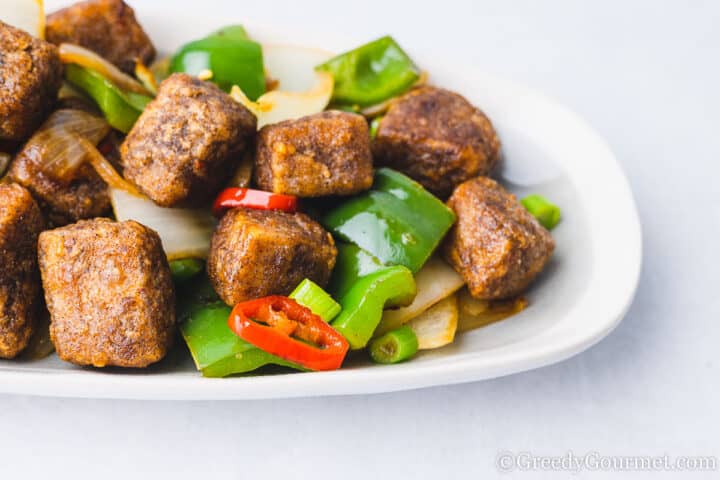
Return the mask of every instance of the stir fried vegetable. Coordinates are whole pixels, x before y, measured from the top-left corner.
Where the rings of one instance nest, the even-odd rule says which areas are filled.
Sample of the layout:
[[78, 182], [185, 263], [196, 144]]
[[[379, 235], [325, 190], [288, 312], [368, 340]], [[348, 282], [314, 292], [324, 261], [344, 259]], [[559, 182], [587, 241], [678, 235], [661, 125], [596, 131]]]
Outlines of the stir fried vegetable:
[[274, 364], [294, 368], [300, 367], [266, 352], [245, 341], [233, 333], [228, 326], [228, 319], [231, 313], [231, 308], [221, 302], [217, 302], [192, 309], [188, 319], [180, 325], [180, 331], [187, 344], [197, 368], [207, 377], [224, 377], [229, 375], [249, 372], [268, 364]]
[[417, 353], [418, 349], [418, 338], [413, 330], [406, 325], [395, 330], [391, 331], [376, 339], [370, 344], [369, 349], [371, 358], [377, 363], [389, 364], [396, 363], [409, 359]]
[[560, 208], [552, 203], [542, 196], [537, 194], [532, 194], [522, 199], [521, 202], [523, 205], [546, 229], [551, 230], [559, 223], [561, 216]]
[[192, 258], [186, 258], [184, 259], [175, 260], [169, 262], [171, 272], [173, 279], [177, 283], [184, 282], [194, 277], [204, 270], [204, 262], [198, 259]]
[[322, 112], [327, 106], [331, 98], [334, 84], [332, 75], [327, 72], [320, 72], [313, 70], [316, 64], [327, 59], [330, 55], [320, 50], [293, 46], [263, 45], [263, 53], [266, 71], [271, 78], [276, 87], [252, 101], [240, 87], [234, 85], [230, 93], [233, 98], [251, 111], [257, 118], [257, 128], [259, 129], [266, 125]]
[[291, 195], [277, 194], [260, 190], [245, 188], [227, 188], [220, 193], [213, 204], [213, 212], [216, 217], [220, 217], [227, 209], [240, 207], [264, 210], [280, 210], [291, 213], [297, 211], [297, 197]]
[[318, 70], [330, 72], [333, 76], [335, 81], [335, 87], [333, 93], [333, 102], [337, 104], [362, 107], [377, 104], [402, 93], [412, 86], [419, 78], [420, 72], [413, 62], [392, 37], [386, 36], [335, 57], [322, 64], [317, 66]]
[[228, 323], [233, 332], [246, 341], [269, 353], [312, 370], [333, 370], [340, 367], [349, 348], [348, 341], [339, 333], [308, 308], [287, 297], [279, 296], [271, 296], [237, 304], [231, 313]]
[[215, 220], [209, 210], [202, 209], [163, 208], [158, 206], [148, 198], [131, 194], [121, 189], [111, 188], [110, 192], [113, 209], [118, 221], [134, 220], [156, 231], [160, 237], [166, 254], [170, 260], [188, 258], [206, 258], [208, 254], [213, 231], [215, 227]]
[[30, 138], [25, 147], [26, 151], [32, 151], [34, 160], [43, 172], [52, 178], [61, 182], [68, 183], [73, 180], [79, 167], [88, 160], [88, 151], [80, 139], [85, 139], [93, 147], [103, 139], [111, 129], [106, 121], [99, 117], [83, 111], [70, 109], [61, 109], [52, 113], [34, 135]]
[[353, 245], [339, 244], [338, 249], [338, 256], [332, 282], [334, 292], [342, 308], [340, 314], [331, 323], [349, 342], [352, 349], [361, 349], [367, 344], [380, 321], [384, 309], [407, 305], [412, 301], [415, 295], [415, 285], [411, 270], [401, 266], [382, 266], [366, 252]]
[[421, 314], [410, 321], [407, 326], [413, 330], [417, 336], [418, 340], [419, 349], [430, 349], [442, 347], [453, 342], [458, 324], [458, 312], [457, 299], [455, 295], [451, 295], [436, 304]]
[[312, 281], [308, 279], [304, 279], [288, 297], [295, 300], [300, 304], [305, 306], [318, 315], [323, 321], [328, 322], [335, 318], [341, 310], [341, 306], [326, 292], [322, 288]]
[[400, 173], [387, 168], [381, 168], [376, 172], [374, 185], [370, 191], [348, 200], [328, 212], [322, 219], [323, 224], [336, 236], [348, 242], [352, 242], [376, 257], [384, 264], [405, 266], [415, 273], [420, 269], [436, 248], [455, 220], [455, 214], [439, 200], [424, 189], [421, 185]]
[[204, 72], [211, 72], [210, 80], [228, 93], [234, 84], [239, 86], [247, 97], [254, 100], [264, 93], [266, 88], [263, 61], [263, 53], [260, 44], [249, 39], [243, 27], [239, 26], [231, 26], [220, 30], [202, 39], [191, 42], [183, 46], [172, 58], [170, 68], [171, 72], [182, 72], [197, 76]]
[[137, 93], [123, 91], [109, 80], [97, 72], [74, 64], [68, 64], [65, 70], [65, 77], [70, 83], [90, 96], [100, 108], [109, 124], [114, 128], [124, 133], [128, 133], [147, 104], [151, 101], [151, 97]]
[[464, 285], [464, 281], [456, 271], [440, 258], [433, 256], [415, 276], [415, 281], [417, 288], [417, 294], [411, 304], [403, 308], [385, 311], [382, 320], [375, 332], [376, 336], [397, 328], [415, 318], [440, 301], [452, 295]]

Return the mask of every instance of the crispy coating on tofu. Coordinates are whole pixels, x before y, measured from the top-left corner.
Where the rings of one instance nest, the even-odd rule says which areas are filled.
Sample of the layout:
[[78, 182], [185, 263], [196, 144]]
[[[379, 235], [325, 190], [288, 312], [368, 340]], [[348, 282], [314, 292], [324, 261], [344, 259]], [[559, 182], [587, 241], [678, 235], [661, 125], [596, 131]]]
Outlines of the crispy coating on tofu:
[[230, 306], [240, 302], [273, 294], [288, 295], [303, 279], [308, 278], [322, 286], [326, 285], [336, 261], [337, 251], [332, 236], [313, 220], [301, 213], [292, 214], [279, 211], [267, 211], [238, 208], [228, 211], [221, 220], [213, 236], [207, 267], [209, 276], [216, 292]]
[[522, 205], [518, 200], [495, 181], [486, 177], [477, 177], [458, 186], [447, 203], [457, 214], [457, 222], [446, 239], [444, 246], [444, 257], [464, 279], [472, 296], [485, 300], [509, 298], [522, 293], [543, 269], [551, 257], [555, 246], [553, 238]]
[[16, 184], [0, 184], [0, 257], [2, 261], [0, 272], [0, 358], [13, 358], [26, 347], [31, 336], [36, 319], [42, 304], [42, 298], [37, 260], [37, 239], [45, 224], [40, 211], [28, 191]]
[[46, 37], [48, 41], [58, 45], [62, 43], [70, 43], [79, 45], [95, 52], [128, 73], [134, 73], [136, 58], [147, 65], [155, 58], [155, 49], [148, 36], [136, 19], [133, 9], [121, 0], [92, 0], [80, 2], [48, 15], [46, 23]]
[[260, 130], [257, 142], [256, 165], [256, 182], [263, 189], [277, 193], [288, 194], [304, 197], [313, 197], [333, 195], [349, 195], [369, 189], [373, 180], [370, 140], [367, 122], [361, 115], [337, 111], [328, 111], [296, 119], [265, 126]]
[[27, 139], [49, 114], [56, 99], [62, 80], [62, 67], [56, 47], [42, 40], [37, 39], [23, 31], [8, 25], [0, 21], [0, 140], [21, 141]]
[[107, 184], [103, 181], [89, 164], [84, 164], [79, 167], [73, 180], [67, 183], [55, 179], [44, 173], [34, 159], [42, 157], [42, 152], [37, 150], [45, 147], [37, 145], [26, 145], [18, 154], [12, 163], [8, 172], [9, 179], [25, 187], [32, 193], [51, 224], [60, 226], [80, 220], [102, 216], [108, 214], [110, 210], [110, 201]]
[[174, 338], [175, 326], [174, 293], [169, 266], [156, 232], [134, 221], [118, 223], [105, 219], [94, 219], [43, 232], [39, 238], [39, 261], [46, 301], [51, 315], [50, 335], [58, 355], [63, 360], [79, 365], [133, 367], [143, 367], [163, 359]]
[[464, 181], [479, 175], [489, 175], [499, 159], [500, 141], [489, 119], [479, 110], [458, 94], [437, 87], [425, 86], [412, 90], [394, 102], [380, 122], [373, 148], [376, 163], [396, 169], [415, 179], [431, 192], [442, 198], [447, 198], [456, 186]]
[[185, 74], [174, 74], [161, 83], [157, 97], [148, 105], [121, 146], [121, 154], [125, 177], [156, 203], [165, 207], [181, 206], [196, 207], [210, 201], [227, 180], [232, 176], [247, 149], [251, 148], [256, 132], [256, 119], [252, 113], [214, 85], [197, 79]]

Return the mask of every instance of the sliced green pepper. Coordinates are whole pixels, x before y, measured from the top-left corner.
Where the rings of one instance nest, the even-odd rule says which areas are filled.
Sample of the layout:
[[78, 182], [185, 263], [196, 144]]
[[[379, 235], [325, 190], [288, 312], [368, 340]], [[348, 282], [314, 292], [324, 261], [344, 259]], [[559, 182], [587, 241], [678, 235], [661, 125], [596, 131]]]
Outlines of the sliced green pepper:
[[173, 56], [170, 66], [170, 72], [183, 72], [196, 76], [202, 72], [208, 70], [213, 73], [210, 80], [226, 91], [230, 90], [233, 85], [238, 85], [251, 100], [255, 100], [266, 91], [262, 49], [260, 44], [249, 39], [243, 27], [239, 26], [231, 26], [220, 30], [202, 39], [191, 42], [185, 45]]
[[377, 104], [402, 93], [409, 89], [419, 78], [420, 72], [413, 62], [392, 37], [386, 36], [339, 55], [316, 67], [317, 70], [330, 72], [335, 80], [332, 101], [338, 104], [368, 106]]
[[221, 302], [217, 302], [195, 310], [185, 322], [180, 325], [181, 333], [189, 348], [197, 368], [207, 377], [222, 377], [234, 374], [249, 372], [265, 365], [273, 364], [300, 369], [300, 367], [261, 350], [237, 336], [230, 329], [227, 324], [231, 308]]
[[452, 210], [414, 181], [402, 174], [391, 169], [381, 168], [376, 173], [372, 190], [346, 201], [323, 216], [322, 223], [335, 235], [344, 240], [355, 244], [376, 257], [385, 265], [404, 265], [415, 273], [420, 269], [436, 248], [456, 219]]
[[204, 269], [204, 261], [194, 258], [187, 258], [171, 261], [169, 264], [172, 276], [175, 283], [182, 283], [198, 275]]
[[376, 259], [356, 246], [339, 243], [337, 260], [331, 283], [332, 290], [342, 307], [342, 311], [330, 324], [348, 340], [352, 349], [361, 349], [368, 343], [381, 319], [383, 310], [387, 308], [405, 306], [411, 303], [416, 293], [415, 281], [411, 271], [404, 266], [384, 266]]
[[65, 78], [72, 84], [90, 96], [100, 108], [109, 124], [114, 128], [124, 133], [128, 133], [146, 106], [153, 98], [132, 92], [125, 92], [96, 71], [73, 64], [67, 64], [65, 68]]

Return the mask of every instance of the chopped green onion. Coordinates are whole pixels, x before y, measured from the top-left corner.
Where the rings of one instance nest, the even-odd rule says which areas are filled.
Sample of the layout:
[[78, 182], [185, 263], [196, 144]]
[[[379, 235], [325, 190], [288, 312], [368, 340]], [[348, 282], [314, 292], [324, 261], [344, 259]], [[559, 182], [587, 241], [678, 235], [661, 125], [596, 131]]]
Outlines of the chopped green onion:
[[187, 258], [169, 262], [171, 272], [174, 282], [183, 282], [193, 277], [199, 273], [204, 269], [204, 261], [194, 258]]
[[373, 119], [370, 124], [370, 135], [371, 139], [374, 139], [377, 135], [380, 123], [381, 119], [382, 120], [383, 116], [378, 116]]
[[561, 216], [560, 208], [547, 200], [547, 199], [540, 195], [532, 194], [522, 199], [521, 202], [523, 205], [546, 229], [551, 230], [559, 223]]
[[323, 321], [328, 322], [334, 318], [341, 311], [341, 307], [331, 296], [315, 283], [308, 279], [304, 279], [289, 296], [300, 304], [308, 308], [314, 313], [322, 318]]
[[410, 327], [406, 325], [395, 330], [391, 331], [371, 342], [369, 350], [372, 359], [377, 363], [389, 364], [401, 362], [408, 359], [415, 355], [418, 349], [418, 340], [416, 335]]

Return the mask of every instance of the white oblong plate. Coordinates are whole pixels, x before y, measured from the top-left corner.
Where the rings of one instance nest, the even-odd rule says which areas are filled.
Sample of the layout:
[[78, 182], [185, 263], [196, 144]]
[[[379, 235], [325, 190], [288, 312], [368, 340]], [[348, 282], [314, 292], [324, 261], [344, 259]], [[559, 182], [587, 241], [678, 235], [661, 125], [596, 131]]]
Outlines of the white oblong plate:
[[[312, 373], [291, 373], [206, 380], [196, 371], [182, 345], [161, 363], [145, 370], [95, 370], [75, 367], [59, 361], [55, 356], [35, 362], [0, 361], [0, 392], [61, 396], [145, 399], [249, 399], [386, 392], [487, 379], [547, 365], [577, 354], [603, 338], [620, 322], [633, 297], [639, 277], [641, 258], [641, 230], [631, 191], [618, 163], [604, 141], [580, 117], [535, 91], [483, 73], [463, 64], [447, 64], [436, 58], [426, 58], [410, 49], [419, 64], [429, 71], [433, 83], [460, 92], [486, 112], [497, 127], [503, 144], [504, 160], [500, 178], [519, 196], [533, 191], [546, 195], [562, 207], [563, 221], [553, 232], [558, 247], [552, 263], [529, 293], [530, 306], [524, 312], [505, 321], [458, 336], [453, 346], [423, 353], [408, 363], [386, 366], [373, 365], [360, 358], [352, 358], [347, 368], [332, 372]], [[170, 51], [184, 42], [229, 23], [227, 12], [216, 16], [201, 14], [171, 16], [170, 11], [138, 6], [138, 13], [162, 51]], [[301, 32], [275, 34], [270, 30], [250, 27], [252, 35], [265, 42], [287, 43], [290, 38], [294, 43], [340, 51], [353, 46], [330, 36], [319, 41], [317, 31], [310, 36]]]

